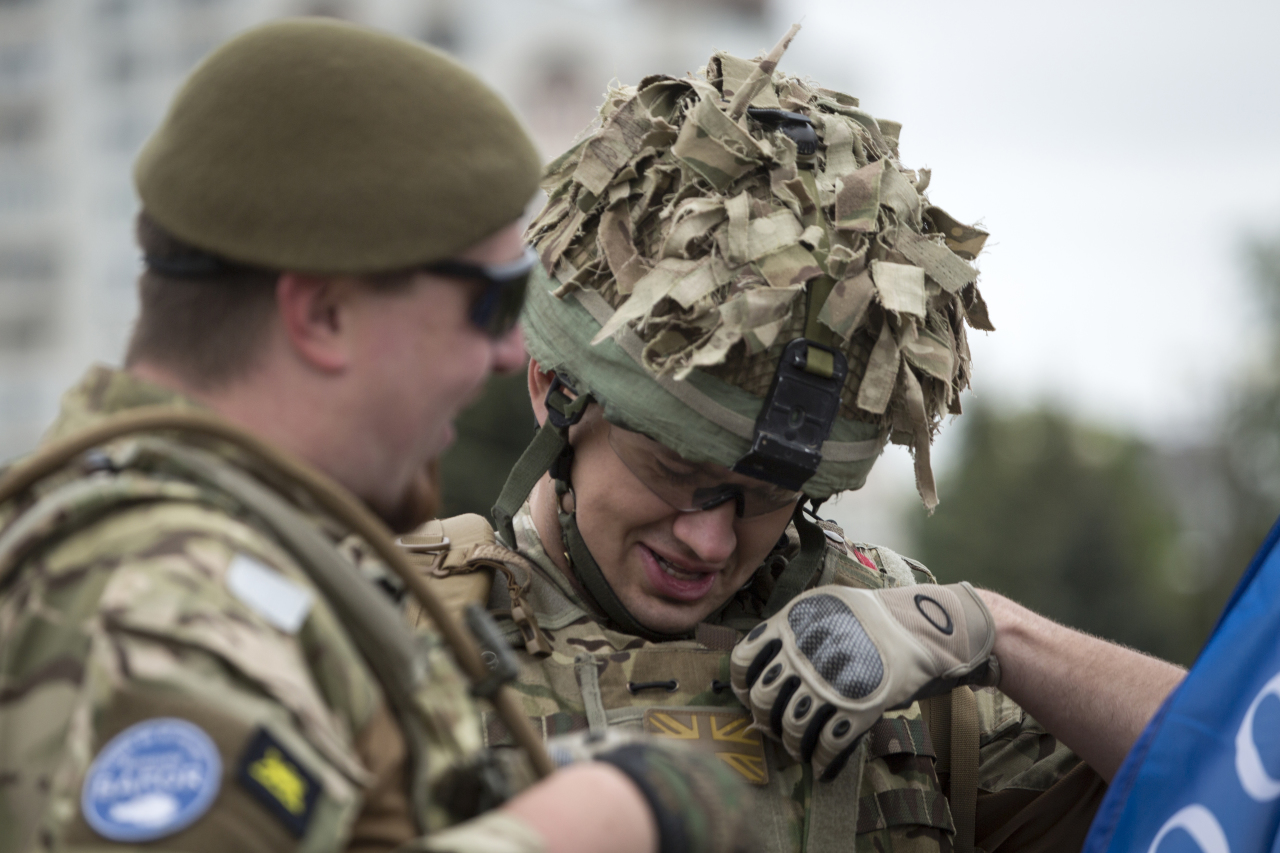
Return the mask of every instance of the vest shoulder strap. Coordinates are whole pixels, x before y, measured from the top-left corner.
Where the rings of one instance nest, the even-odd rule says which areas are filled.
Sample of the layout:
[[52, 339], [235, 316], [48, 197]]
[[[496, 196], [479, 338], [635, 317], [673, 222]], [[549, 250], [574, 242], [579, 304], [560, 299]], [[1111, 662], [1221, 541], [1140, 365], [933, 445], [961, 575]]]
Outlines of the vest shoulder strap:
[[[496, 573], [504, 574], [512, 605], [511, 616], [529, 653], [542, 657], [551, 654], [551, 646], [526, 599], [532, 580], [534, 569], [527, 559], [499, 541], [490, 523], [479, 514], [464, 514], [454, 517], [429, 521], [417, 530], [400, 538], [397, 542], [405, 551], [410, 563], [420, 572], [448, 609], [459, 619], [470, 604], [488, 608]], [[408, 616], [416, 624], [430, 620], [415, 603], [409, 603]]]
[[937, 757], [937, 773], [949, 775], [945, 788], [956, 832], [953, 843], [956, 853], [974, 853], [975, 843], [980, 735], [976, 699], [970, 687], [960, 686], [950, 692], [920, 701], [921, 714], [934, 746]]

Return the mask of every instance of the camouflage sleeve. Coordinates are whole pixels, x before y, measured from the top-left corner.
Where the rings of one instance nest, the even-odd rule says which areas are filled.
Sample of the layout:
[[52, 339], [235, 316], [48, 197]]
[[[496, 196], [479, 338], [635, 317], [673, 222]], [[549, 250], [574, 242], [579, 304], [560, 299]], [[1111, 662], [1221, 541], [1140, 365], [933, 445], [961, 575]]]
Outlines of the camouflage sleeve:
[[639, 788], [653, 813], [658, 829], [660, 853], [742, 853], [756, 847], [747, 829], [750, 795], [740, 776], [713, 755], [678, 744], [668, 744], [659, 739], [651, 738], [630, 743], [598, 755], [596, 759], [618, 768]]
[[28, 562], [0, 597], [0, 828], [0, 848], [18, 850], [135, 845], [158, 839], [171, 850], [338, 851], [345, 847], [370, 778], [355, 744], [361, 729], [377, 712], [382, 698], [326, 605], [287, 556], [251, 528], [199, 505], [167, 503], [119, 512], [63, 541]]
[[1099, 775], [1009, 698], [993, 688], [976, 689], [980, 726], [980, 766], [975, 838], [977, 846], [988, 852], [1023, 850], [1079, 850], [1107, 786]]

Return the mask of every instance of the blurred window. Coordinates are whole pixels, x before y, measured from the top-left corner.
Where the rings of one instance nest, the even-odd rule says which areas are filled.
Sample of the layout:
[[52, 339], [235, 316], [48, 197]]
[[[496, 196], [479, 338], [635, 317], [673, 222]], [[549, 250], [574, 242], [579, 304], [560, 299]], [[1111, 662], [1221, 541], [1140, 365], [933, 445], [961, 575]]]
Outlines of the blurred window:
[[134, 4], [129, 0], [100, 0], [96, 10], [99, 17], [107, 21], [120, 21], [129, 16]]
[[0, 245], [0, 281], [22, 281], [37, 284], [49, 284], [55, 280], [58, 266], [56, 253], [52, 247], [46, 244], [29, 244], [27, 245]]
[[299, 15], [308, 16], [327, 17], [346, 20], [355, 20], [350, 3], [343, 0], [310, 0], [299, 4]]
[[540, 146], [546, 151], [563, 151], [595, 116], [599, 100], [599, 81], [602, 77], [587, 52], [577, 45], [565, 41], [543, 46], [530, 60], [520, 107], [528, 119]]
[[52, 177], [45, 169], [31, 168], [29, 164], [9, 163], [0, 168], [0, 217], [9, 214], [31, 214], [49, 206], [54, 198]]
[[47, 111], [44, 103], [36, 97], [0, 100], [0, 149], [18, 149], [35, 147], [42, 139], [47, 128]]
[[754, 19], [763, 19], [771, 6], [770, 0], [643, 0], [647, 5], [686, 6], [725, 10], [735, 14]]
[[141, 58], [137, 52], [127, 47], [121, 47], [112, 51], [104, 57], [102, 64], [103, 80], [119, 85], [127, 85], [139, 76], [141, 69]]
[[421, 28], [421, 37], [423, 41], [447, 52], [458, 53], [461, 42], [461, 23], [457, 4], [451, 0], [436, 0], [430, 4]]
[[149, 123], [137, 112], [122, 109], [107, 118], [103, 132], [103, 145], [109, 150], [121, 153], [131, 154], [139, 150], [145, 140], [150, 127]]
[[21, 89], [29, 87], [38, 81], [47, 72], [49, 65], [49, 53], [47, 44], [31, 41], [29, 42], [0, 43], [0, 89]]
[[14, 352], [30, 350], [44, 345], [49, 341], [53, 328], [58, 284], [59, 260], [56, 249], [48, 243], [0, 244], [0, 350]]

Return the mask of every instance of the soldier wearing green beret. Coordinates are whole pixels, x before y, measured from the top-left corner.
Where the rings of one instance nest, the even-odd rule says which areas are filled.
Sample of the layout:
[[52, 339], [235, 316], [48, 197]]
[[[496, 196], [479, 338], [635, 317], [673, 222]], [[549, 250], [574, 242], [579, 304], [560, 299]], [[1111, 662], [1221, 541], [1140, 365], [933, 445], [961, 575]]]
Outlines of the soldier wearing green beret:
[[[0, 851], [114, 849], [142, 845], [189, 851], [512, 850], [727, 851], [737, 847], [738, 782], [714, 760], [637, 743], [562, 772], [511, 799], [479, 728], [478, 695], [500, 710], [515, 707], [491, 681], [478, 649], [416, 584], [386, 531], [411, 529], [430, 511], [429, 464], [451, 438], [450, 421], [492, 371], [516, 369], [525, 355], [515, 324], [534, 257], [521, 243], [517, 220], [536, 188], [539, 159], [520, 122], [490, 89], [448, 57], [419, 45], [337, 22], [297, 19], [254, 29], [216, 50], [192, 75], [137, 161], [138, 237], [145, 254], [140, 313], [123, 371], [95, 366], [68, 395], [44, 445], [0, 479]], [[414, 638], [397, 609], [407, 586], [439, 629]], [[536, 747], [530, 760], [545, 774], [551, 765]]]
[[[854, 98], [775, 71], [789, 37], [758, 63], [718, 53], [699, 75], [678, 79], [659, 75], [609, 92], [597, 129], [546, 169], [543, 186], [550, 198], [528, 231], [545, 267], [533, 277], [523, 322], [531, 356], [528, 387], [541, 428], [494, 507], [503, 545], [488, 542], [468, 517], [432, 523], [407, 543], [440, 586], [462, 595], [465, 579], [495, 568], [506, 579], [487, 593], [511, 643], [524, 651], [518, 685], [527, 712], [547, 732], [639, 730], [704, 745], [758, 788], [752, 833], [768, 851], [1078, 849], [1108, 777], [1181, 670], [1053, 624], [996, 595], [962, 584], [939, 586], [925, 567], [885, 548], [854, 542], [814, 512], [832, 494], [859, 487], [888, 440], [911, 448], [925, 505], [937, 503], [928, 449], [943, 416], [956, 413], [971, 372], [966, 327], [991, 330], [973, 262], [987, 236], [927, 201], [928, 171], [910, 171], [898, 161], [898, 124], [871, 117]], [[485, 727], [491, 743], [508, 742], [498, 723]]]

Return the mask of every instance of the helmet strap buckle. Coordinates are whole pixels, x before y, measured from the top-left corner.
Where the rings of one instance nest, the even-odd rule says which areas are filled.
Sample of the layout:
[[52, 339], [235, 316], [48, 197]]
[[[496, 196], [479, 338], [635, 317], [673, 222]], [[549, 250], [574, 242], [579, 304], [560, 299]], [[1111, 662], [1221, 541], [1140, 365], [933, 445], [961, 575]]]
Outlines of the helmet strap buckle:
[[793, 340], [785, 347], [760, 414], [755, 424], [751, 449], [733, 465], [733, 471], [798, 491], [815, 472], [822, 460], [822, 446], [830, 434], [840, 408], [840, 395], [847, 373], [847, 361], [844, 353], [801, 336]]

